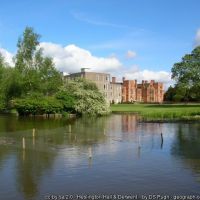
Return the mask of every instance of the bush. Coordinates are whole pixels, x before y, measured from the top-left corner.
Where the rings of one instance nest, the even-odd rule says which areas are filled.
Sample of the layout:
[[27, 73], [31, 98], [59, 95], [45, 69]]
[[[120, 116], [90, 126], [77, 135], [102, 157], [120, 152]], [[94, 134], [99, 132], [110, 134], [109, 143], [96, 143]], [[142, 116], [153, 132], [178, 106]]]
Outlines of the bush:
[[70, 92], [66, 90], [67, 89], [61, 88], [59, 92], [56, 95], [56, 99], [58, 99], [58, 100], [63, 106], [63, 111], [68, 112], [73, 112], [71, 113], [75, 112], [74, 105], [75, 107], [75, 102], [76, 102], [75, 98], [72, 93], [68, 93]]
[[[77, 113], [83, 115], [104, 115], [110, 112], [109, 107], [109, 105], [107, 104], [103, 95], [98, 89], [95, 83], [93, 83], [84, 79], [77, 79], [73, 81], [68, 81], [63, 90], [63, 94], [65, 94], [66, 100], [66, 102], [63, 97], [63, 99], [65, 103], [69, 106]], [[64, 105], [66, 108], [65, 104]]]
[[16, 109], [20, 115], [27, 115], [34, 114], [32, 115], [50, 114], [61, 113], [62, 109], [63, 111], [63, 106], [58, 100], [53, 97], [49, 97], [37, 98], [34, 99], [30, 97], [26, 97], [28, 98], [19, 99], [15, 99], [13, 102], [13, 107], [16, 108]]

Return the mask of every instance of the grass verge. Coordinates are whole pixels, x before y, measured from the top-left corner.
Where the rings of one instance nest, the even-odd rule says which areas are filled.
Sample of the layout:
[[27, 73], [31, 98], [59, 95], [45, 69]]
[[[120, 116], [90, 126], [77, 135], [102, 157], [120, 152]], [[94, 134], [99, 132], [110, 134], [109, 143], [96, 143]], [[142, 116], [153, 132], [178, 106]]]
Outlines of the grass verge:
[[140, 114], [143, 118], [144, 120], [151, 121], [166, 121], [183, 120], [187, 121], [200, 120], [200, 104], [117, 104], [115, 105], [111, 105], [111, 111], [114, 112], [122, 113], [126, 112], [131, 113], [135, 113]]

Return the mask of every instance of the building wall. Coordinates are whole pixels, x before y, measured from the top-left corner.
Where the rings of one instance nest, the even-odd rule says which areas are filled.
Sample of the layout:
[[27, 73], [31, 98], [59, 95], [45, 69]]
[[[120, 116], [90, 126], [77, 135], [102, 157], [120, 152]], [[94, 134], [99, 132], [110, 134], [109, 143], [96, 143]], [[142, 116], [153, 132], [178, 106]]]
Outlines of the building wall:
[[86, 79], [91, 81], [95, 83], [96, 83], [97, 86], [100, 91], [101, 92], [102, 92], [108, 102], [109, 102], [111, 97], [110, 96], [110, 74], [104, 73], [87, 72], [85, 72], [85, 77]]
[[115, 83], [111, 82], [111, 93], [110, 97], [111, 95], [110, 103], [121, 103], [122, 99], [122, 84], [120, 83]]
[[136, 92], [137, 85], [137, 81], [135, 80], [127, 80], [123, 79], [122, 88], [123, 86], [123, 98], [122, 96], [123, 100], [121, 101], [126, 102], [132, 102], [136, 101], [137, 97], [137, 93], [136, 95], [137, 91]]
[[[111, 79], [110, 74], [105, 73], [101, 73], [91, 72], [81, 71], [83, 72], [75, 73], [71, 74], [66, 76], [66, 79], [73, 79], [80, 78], [84, 78], [93, 82], [96, 84], [99, 90], [104, 96], [106, 100], [109, 103], [113, 103], [111, 102], [117, 103], [121, 102], [121, 93], [122, 95], [121, 88], [121, 83], [111, 82]], [[114, 78], [116, 77], [112, 77]], [[115, 80], [117, 79], [113, 79]]]
[[158, 103], [162, 103], [164, 98], [164, 88], [163, 83], [159, 83], [152, 80], [150, 82], [146, 81], [142, 81], [142, 83], [138, 85], [136, 80], [125, 80], [123, 77], [122, 92], [122, 102], [135, 102], [135, 101], [139, 102], [152, 103], [156, 102]]

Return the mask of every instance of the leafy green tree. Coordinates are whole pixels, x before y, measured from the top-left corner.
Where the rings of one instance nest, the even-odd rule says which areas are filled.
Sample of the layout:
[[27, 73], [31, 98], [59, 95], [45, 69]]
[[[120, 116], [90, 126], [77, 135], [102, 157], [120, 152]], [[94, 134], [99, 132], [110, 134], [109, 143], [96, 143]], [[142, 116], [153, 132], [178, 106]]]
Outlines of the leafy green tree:
[[63, 82], [62, 79], [60, 72], [58, 72], [55, 68], [54, 64], [51, 58], [47, 57], [46, 57], [41, 60], [42, 62], [38, 68], [39, 68], [38, 71], [40, 79], [40, 82], [42, 82], [42, 85], [40, 85], [40, 88], [43, 94], [46, 95], [52, 95], [56, 93], [58, 91], [59, 87], [61, 87]]
[[33, 28], [31, 27], [26, 27], [22, 38], [21, 36], [18, 40], [17, 47], [18, 48], [16, 56], [16, 61], [15, 66], [20, 72], [25, 73], [28, 68], [32, 68], [34, 64], [34, 56], [36, 52], [37, 46], [39, 45], [39, 41], [40, 35], [34, 32]]
[[71, 96], [75, 101], [73, 101], [72, 107], [76, 112], [77, 113], [84, 115], [104, 115], [108, 113], [109, 113], [109, 106], [108, 106], [102, 93], [100, 93], [96, 85], [95, 84], [84, 79], [77, 79], [73, 81], [68, 81], [65, 86], [65, 89], [70, 97]]
[[53, 97], [41, 97], [35, 96], [35, 98], [29, 96], [29, 97], [17, 99], [14, 100], [13, 104], [14, 106], [17, 110], [20, 115], [27, 115], [34, 114], [32, 115], [45, 114], [50, 114], [61, 113], [63, 109], [63, 105], [56, 99]]
[[183, 97], [182, 99], [186, 101], [191, 100], [200, 100], [200, 45], [193, 50], [191, 54], [187, 54], [183, 57], [181, 62], [177, 63], [175, 63], [171, 71], [172, 71], [172, 77], [176, 82], [177, 90], [178, 88], [177, 92], [181, 90], [181, 95], [183, 95]]
[[68, 92], [70, 91], [63, 87], [59, 89], [61, 90], [56, 94], [56, 98], [61, 102], [63, 106], [63, 110], [67, 112], [75, 113], [75, 104], [76, 100], [74, 95], [72, 94], [74, 93]]
[[40, 35], [34, 32], [34, 29], [30, 27], [26, 27], [22, 37], [19, 38], [17, 46], [18, 48], [17, 53], [15, 59], [15, 66], [16, 70], [20, 73], [23, 86], [23, 90], [22, 94], [23, 96], [30, 95], [35, 92], [39, 92], [45, 95], [52, 95], [59, 90], [58, 89], [62, 84], [62, 78], [59, 72], [57, 71], [51, 58], [43, 56], [42, 48], [39, 48], [39, 43]]
[[173, 99], [175, 95], [175, 87], [170, 86], [166, 92], [165, 92], [164, 96], [164, 100], [167, 101], [173, 101]]
[[5, 105], [5, 100], [3, 90], [3, 86], [2, 88], [3, 84], [3, 80], [5, 69], [5, 65], [4, 58], [0, 52], [0, 110], [4, 109]]

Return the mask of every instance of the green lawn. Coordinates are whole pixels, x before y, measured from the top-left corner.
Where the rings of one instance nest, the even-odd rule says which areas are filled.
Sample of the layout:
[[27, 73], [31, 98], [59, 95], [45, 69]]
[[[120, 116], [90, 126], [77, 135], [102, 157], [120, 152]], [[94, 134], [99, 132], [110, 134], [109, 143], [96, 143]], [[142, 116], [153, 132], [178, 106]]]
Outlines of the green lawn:
[[160, 104], [162, 105], [156, 104], [117, 104], [115, 105], [111, 105], [111, 108], [112, 112], [126, 112], [137, 113], [141, 115], [144, 118], [148, 120], [172, 120], [176, 119], [187, 120], [200, 120], [200, 104]]

